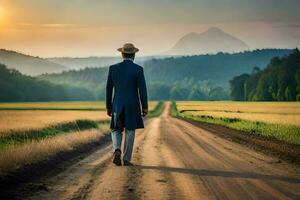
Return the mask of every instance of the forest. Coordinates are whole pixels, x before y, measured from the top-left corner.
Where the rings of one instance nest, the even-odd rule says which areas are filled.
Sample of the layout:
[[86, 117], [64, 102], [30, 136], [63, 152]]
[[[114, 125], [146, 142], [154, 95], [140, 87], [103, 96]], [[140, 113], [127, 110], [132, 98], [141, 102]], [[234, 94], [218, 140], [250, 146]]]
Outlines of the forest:
[[6, 65], [0, 64], [0, 102], [12, 102], [47, 101], [51, 101], [74, 100], [93, 100], [94, 96], [88, 89], [82, 88], [66, 85], [56, 85], [46, 81], [41, 80], [28, 76], [22, 74], [16, 70], [12, 69], [7, 69]]
[[261, 69], [258, 67], [254, 67], [251, 74], [245, 73], [235, 77], [230, 81], [231, 93], [232, 100], [245, 101], [300, 101], [300, 54], [299, 49], [295, 49], [290, 55], [280, 58], [275, 56], [270, 62], [265, 69]]
[[[212, 55], [202, 55], [174, 57], [155, 59], [151, 59], [143, 62], [144, 71], [147, 82], [149, 97], [152, 100], [225, 100], [230, 98], [229, 91], [229, 80], [233, 77], [242, 73], [249, 73], [255, 65], [263, 69], [274, 56], [282, 57], [289, 54], [292, 51], [288, 49], [264, 49], [231, 54], [227, 53], [220, 53]], [[86, 88], [94, 94], [96, 99], [104, 100], [105, 96], [105, 87], [108, 69], [107, 66], [103, 68], [87, 68], [79, 70], [74, 70], [53, 74], [45, 74], [38, 77], [39, 79], [48, 81], [59, 84], [66, 84]]]

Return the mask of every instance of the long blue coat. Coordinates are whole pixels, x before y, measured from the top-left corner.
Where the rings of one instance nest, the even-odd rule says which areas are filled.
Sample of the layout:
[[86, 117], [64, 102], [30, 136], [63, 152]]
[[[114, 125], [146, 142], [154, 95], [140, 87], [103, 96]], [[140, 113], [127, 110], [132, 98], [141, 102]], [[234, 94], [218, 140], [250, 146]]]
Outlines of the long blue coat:
[[116, 129], [121, 128], [117, 125], [120, 119], [127, 130], [132, 130], [140, 128], [144, 128], [144, 125], [141, 112], [141, 106], [143, 110], [144, 109], [148, 109], [147, 91], [146, 86], [143, 69], [142, 67], [134, 63], [130, 60], [124, 60], [123, 62], [110, 66], [108, 76], [106, 88], [106, 108], [112, 110], [112, 117], [110, 125], [110, 129]]

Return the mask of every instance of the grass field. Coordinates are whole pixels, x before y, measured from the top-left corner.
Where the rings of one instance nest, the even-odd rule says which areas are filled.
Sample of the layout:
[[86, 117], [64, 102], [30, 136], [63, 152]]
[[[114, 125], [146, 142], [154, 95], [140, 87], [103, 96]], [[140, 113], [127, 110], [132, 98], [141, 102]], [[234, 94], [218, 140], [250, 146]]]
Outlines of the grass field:
[[[9, 171], [13, 170], [26, 164], [30, 164], [47, 158], [54, 155], [59, 152], [69, 151], [76, 148], [80, 145], [97, 141], [102, 137], [109, 132], [107, 121], [110, 119], [106, 114], [104, 102], [50, 102], [48, 103], [6, 103], [0, 104], [0, 174]], [[163, 108], [163, 102], [149, 102], [149, 117], [154, 117], [160, 114]]]
[[[6, 103], [0, 104], [0, 134], [9, 133], [13, 131], [22, 130], [26, 131], [32, 129], [38, 129], [50, 126], [54, 124], [63, 123], [78, 120], [90, 120], [97, 121], [110, 119], [106, 114], [104, 102], [50, 102], [48, 103]], [[155, 109], [158, 102], [149, 102], [149, 110], [150, 114]], [[8, 107], [8, 110], [3, 109]]]
[[[0, 110], [0, 150], [3, 150], [11, 146], [22, 144], [32, 140], [39, 140], [43, 138], [56, 136], [57, 135], [73, 131], [80, 131], [97, 127], [100, 122], [108, 121], [110, 118], [107, 116], [106, 111], [101, 111], [89, 110], [91, 107], [86, 107], [93, 104], [90, 102], [82, 102], [83, 106], [78, 102], [59, 102], [57, 108], [63, 109], [68, 108], [69, 110], [65, 110], [54, 109], [54, 102], [49, 103], [24, 103], [35, 109], [33, 110], [24, 109], [12, 110], [13, 109], [5, 110]], [[149, 117], [153, 117], [159, 115], [163, 106], [162, 102], [149, 102]], [[5, 103], [5, 106], [12, 108], [17, 105], [19, 106], [23, 104], [15, 103], [9, 104]], [[104, 105], [104, 102], [94, 102], [94, 105]], [[84, 107], [89, 109], [87, 110], [82, 110]], [[43, 110], [36, 109], [36, 108], [43, 108]], [[72, 107], [76, 110], [70, 110]], [[50, 111], [45, 109], [50, 108]]]
[[296, 144], [300, 144], [300, 103], [296, 102], [207, 102], [203, 101], [199, 102], [193, 101], [190, 102], [186, 101], [176, 102], [176, 107], [173, 105], [173, 115], [204, 122], [217, 124], [251, 133], [274, 138]]
[[[69, 102], [66, 101], [62, 102], [42, 102], [14, 103], [0, 103], [0, 110], [100, 110], [104, 111], [106, 110], [105, 106], [105, 102], [101, 101], [90, 101], [92, 102], [84, 101], [71, 101]], [[152, 110], [156, 106], [157, 102], [152, 100], [149, 104], [149, 110]]]
[[260, 121], [270, 123], [279, 124], [283, 124], [300, 125], [300, 103], [296, 102], [229, 102], [204, 102], [176, 102], [178, 111], [187, 115], [201, 116], [201, 115], [217, 117], [230, 118], [236, 118], [254, 121]]
[[91, 143], [97, 141], [106, 134], [109, 132], [108, 128], [102, 126], [97, 129], [93, 129], [86, 131], [78, 132], [78, 131], [65, 134], [58, 135], [54, 137], [47, 137], [40, 140], [32, 140], [22, 145], [16, 145], [10, 148], [5, 151], [0, 152], [0, 175], [7, 172], [12, 171], [20, 167], [37, 162], [41, 160], [44, 160], [60, 152], [70, 151], [77, 148], [78, 146]]
[[101, 110], [105, 111], [105, 102], [101, 101], [84, 102], [78, 101], [72, 101], [68, 102], [64, 101], [66, 102], [43, 102], [13, 103], [0, 103], [0, 110]]
[[96, 121], [102, 120], [109, 119], [105, 111], [75, 111], [67, 110], [69, 111], [57, 110], [0, 110], [0, 134], [8, 133], [13, 131], [22, 130], [26, 131], [32, 129], [38, 129], [50, 126], [54, 124], [63, 123], [74, 121], [79, 119], [84, 120], [98, 120]]

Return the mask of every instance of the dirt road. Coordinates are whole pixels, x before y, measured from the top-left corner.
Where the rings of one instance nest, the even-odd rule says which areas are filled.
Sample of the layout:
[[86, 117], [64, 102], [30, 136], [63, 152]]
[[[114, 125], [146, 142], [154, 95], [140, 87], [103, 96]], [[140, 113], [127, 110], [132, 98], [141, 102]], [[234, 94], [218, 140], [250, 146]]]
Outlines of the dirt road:
[[34, 194], [30, 199], [149, 199], [244, 199], [300, 199], [300, 169], [296, 166], [280, 161], [274, 157], [267, 156], [238, 144], [218, 137], [211, 133], [182, 120], [173, 118], [169, 116], [170, 103], [160, 117], [147, 120], [146, 129], [137, 132], [133, 161], [136, 166], [128, 167], [115, 167], [111, 162], [112, 148], [110, 144], [104, 147], [70, 167], [63, 169], [61, 173], [43, 181], [47, 189]]

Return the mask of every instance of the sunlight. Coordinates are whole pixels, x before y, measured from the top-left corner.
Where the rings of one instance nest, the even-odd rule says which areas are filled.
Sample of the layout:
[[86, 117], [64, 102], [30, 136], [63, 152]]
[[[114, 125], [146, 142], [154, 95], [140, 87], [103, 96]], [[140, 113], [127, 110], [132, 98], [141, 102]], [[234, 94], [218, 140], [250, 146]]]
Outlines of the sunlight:
[[4, 20], [5, 16], [5, 12], [4, 8], [0, 5], [0, 22], [1, 24]]

